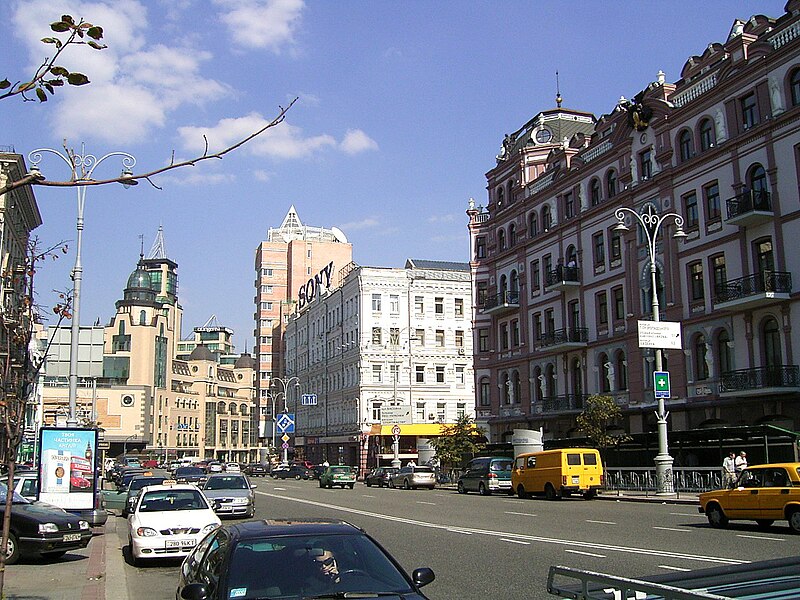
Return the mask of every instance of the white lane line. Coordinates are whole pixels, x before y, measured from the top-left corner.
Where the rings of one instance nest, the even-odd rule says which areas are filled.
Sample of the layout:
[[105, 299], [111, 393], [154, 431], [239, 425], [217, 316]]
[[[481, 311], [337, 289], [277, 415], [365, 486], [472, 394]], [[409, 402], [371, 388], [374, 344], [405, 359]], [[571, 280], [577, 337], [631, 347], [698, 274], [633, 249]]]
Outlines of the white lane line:
[[435, 506], [437, 504], [433, 502], [421, 501], [416, 501], [417, 504], [431, 505]]
[[785, 541], [785, 539], [765, 536], [750, 535], [742, 534], [737, 534], [737, 537], [745, 538], [750, 539], [757, 539], [773, 541]]
[[654, 526], [653, 529], [669, 531], [682, 532], [689, 532], [689, 530], [687, 529], [683, 529], [666, 527]]
[[613, 525], [617, 525], [617, 523], [615, 522], [606, 521], [594, 520], [586, 520], [587, 523], [602, 524]]
[[524, 500], [518, 499], [505, 499], [501, 502], [520, 504], [519, 503], [525, 502]]
[[467, 535], [473, 535], [473, 533], [471, 532], [458, 529], [448, 529], [446, 530], [452, 533], [457, 533]]
[[362, 497], [369, 498], [375, 498], [375, 496], [374, 495], [362, 494]]
[[565, 552], [582, 555], [595, 557], [600, 558], [606, 558], [606, 556], [604, 555], [586, 552], [574, 550], [567, 549]]
[[673, 516], [692, 517], [697, 517], [705, 519], [707, 515], [700, 513], [682, 513], [670, 512], [672, 513], [668, 513]]
[[[287, 491], [287, 489], [286, 488], [278, 487], [274, 487], [276, 488], [272, 488], [276, 491]], [[264, 492], [260, 492], [258, 493], [262, 493]]]
[[519, 512], [508, 511], [504, 511], [504, 514], [515, 515], [523, 516], [536, 517], [537, 515], [535, 514]]
[[[501, 537], [540, 543], [629, 554], [664, 557], [672, 559], [691, 560], [716, 564], [730, 565], [747, 564], [751, 561], [719, 556], [701, 555], [639, 547], [618, 546], [600, 543], [539, 536], [466, 527], [459, 527], [460, 532], [469, 532], [490, 537]], [[256, 491], [257, 494], [282, 500], [319, 507], [351, 514], [357, 514], [365, 517], [439, 530], [447, 531], [455, 529], [453, 526], [358, 509], [303, 498]]]
[[504, 538], [500, 538], [500, 542], [501, 541], [518, 544], [523, 545], [530, 545], [530, 543], [525, 541], [510, 539]]
[[691, 569], [686, 568], [676, 567], [668, 565], [658, 565], [658, 568], [662, 568], [664, 569], [677, 571], [686, 572], [691, 571]]

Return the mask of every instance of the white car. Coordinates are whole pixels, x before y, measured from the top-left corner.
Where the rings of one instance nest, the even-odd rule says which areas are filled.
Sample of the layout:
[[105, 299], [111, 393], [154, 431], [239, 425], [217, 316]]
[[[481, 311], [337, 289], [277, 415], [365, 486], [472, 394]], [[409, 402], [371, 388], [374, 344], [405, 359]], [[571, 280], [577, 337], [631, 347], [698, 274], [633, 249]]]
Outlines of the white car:
[[241, 471], [239, 463], [231, 462], [232, 463], [227, 463], [225, 466], [225, 471], [229, 473], [238, 473]]
[[144, 559], [180, 557], [187, 556], [202, 538], [221, 524], [208, 500], [198, 488], [190, 484], [165, 484], [145, 487], [141, 491], [134, 508], [128, 519], [130, 549], [134, 562], [138, 564]]

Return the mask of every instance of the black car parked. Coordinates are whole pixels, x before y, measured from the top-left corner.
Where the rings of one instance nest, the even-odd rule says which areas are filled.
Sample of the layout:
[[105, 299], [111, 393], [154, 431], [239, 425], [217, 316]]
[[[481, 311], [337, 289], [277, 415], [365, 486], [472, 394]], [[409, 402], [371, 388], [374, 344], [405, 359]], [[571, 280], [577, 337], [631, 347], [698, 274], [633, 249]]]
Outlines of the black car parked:
[[343, 521], [311, 520], [298, 521], [258, 520], [223, 526], [208, 534], [182, 563], [176, 597], [187, 600], [281, 598], [349, 598], [386, 596], [400, 600], [426, 600], [419, 588], [433, 581], [435, 577], [431, 568], [419, 568], [409, 577], [402, 568], [380, 544], [361, 529]]
[[[61, 509], [37, 503], [33, 504], [18, 494], [13, 493], [10, 529], [7, 551], [6, 564], [12, 564], [18, 561], [21, 556], [40, 555], [45, 558], [59, 558], [69, 551], [86, 547], [92, 537], [92, 532], [88, 522]], [[0, 518], [4, 516], [7, 493], [6, 486], [0, 482]]]
[[301, 479], [307, 479], [311, 478], [311, 470], [306, 468], [301, 465], [292, 465], [287, 469], [274, 470], [272, 474], [273, 477], [279, 479], [293, 478], [298, 480]]
[[369, 487], [376, 485], [379, 487], [388, 487], [391, 476], [399, 470], [397, 467], [378, 467], [369, 472], [364, 479], [364, 483]]
[[189, 483], [198, 484], [203, 482], [207, 478], [207, 474], [202, 468], [191, 466], [184, 466], [176, 469], [174, 475], [175, 480], [179, 483]]
[[251, 477], [265, 477], [268, 473], [266, 467], [260, 463], [252, 463], [245, 466], [243, 470], [245, 474]]

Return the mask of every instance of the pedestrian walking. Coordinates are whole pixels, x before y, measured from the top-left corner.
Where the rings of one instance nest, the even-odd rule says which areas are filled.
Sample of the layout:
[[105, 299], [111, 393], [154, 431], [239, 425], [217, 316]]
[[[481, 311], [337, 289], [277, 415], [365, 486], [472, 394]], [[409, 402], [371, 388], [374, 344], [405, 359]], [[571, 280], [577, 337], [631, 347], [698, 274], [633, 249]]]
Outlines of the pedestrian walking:
[[745, 451], [741, 451], [735, 460], [735, 470], [737, 475], [741, 473], [748, 465]]
[[723, 475], [723, 482], [726, 487], [732, 487], [736, 480], [735, 452], [731, 451], [723, 461], [722, 467]]

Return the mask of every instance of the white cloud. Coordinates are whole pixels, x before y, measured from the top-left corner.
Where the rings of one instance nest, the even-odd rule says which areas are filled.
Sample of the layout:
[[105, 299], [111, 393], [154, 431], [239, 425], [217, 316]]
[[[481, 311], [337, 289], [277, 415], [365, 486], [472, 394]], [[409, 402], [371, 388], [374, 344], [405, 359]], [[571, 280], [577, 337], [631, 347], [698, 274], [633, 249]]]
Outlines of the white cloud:
[[456, 222], [459, 217], [456, 217], [456, 215], [450, 214], [444, 215], [433, 215], [427, 218], [427, 222], [432, 223], [449, 223]]
[[340, 148], [346, 153], [351, 155], [370, 150], [378, 150], [378, 144], [365, 133], [361, 130], [348, 130], [343, 140], [340, 145]]
[[161, 188], [167, 183], [174, 183], [175, 185], [196, 186], [209, 186], [233, 183], [236, 179], [232, 174], [226, 173], [210, 173], [194, 172], [189, 168], [176, 171], [172, 171], [172, 175], [159, 176], [156, 182]]
[[278, 54], [284, 47], [293, 45], [295, 30], [299, 25], [304, 4], [303, 0], [215, 0], [221, 11], [221, 20], [226, 26], [235, 44], [244, 48], [267, 49]]
[[262, 169], [258, 169], [253, 172], [253, 176], [257, 181], [266, 182], [270, 181], [272, 177], [271, 173]]
[[381, 225], [379, 218], [373, 217], [367, 217], [362, 220], [343, 224], [339, 228], [346, 233], [350, 231], [373, 229]]

